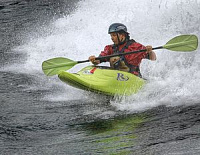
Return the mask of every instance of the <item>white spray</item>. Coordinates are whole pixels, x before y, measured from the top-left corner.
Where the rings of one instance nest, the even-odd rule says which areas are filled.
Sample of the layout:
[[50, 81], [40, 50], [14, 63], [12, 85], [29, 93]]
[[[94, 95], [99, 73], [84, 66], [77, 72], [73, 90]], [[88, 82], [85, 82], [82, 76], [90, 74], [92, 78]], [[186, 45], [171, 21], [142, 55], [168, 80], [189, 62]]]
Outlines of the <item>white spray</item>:
[[[162, 0], [158, 1], [152, 0], [147, 1], [143, 0], [139, 1], [135, 0], [100, 0], [96, 1], [90, 0], [79, 2], [78, 9], [68, 16], [57, 20], [46, 28], [52, 33], [44, 37], [32, 38], [29, 43], [16, 48], [15, 50], [28, 53], [27, 62], [20, 67], [30, 74], [38, 74], [44, 79], [41, 69], [41, 63], [47, 59], [59, 56], [67, 57], [73, 60], [85, 60], [91, 55], [98, 55], [105, 45], [112, 43], [107, 32], [109, 25], [115, 22], [119, 22], [123, 23], [127, 26], [132, 38], [145, 45], [160, 46], [164, 45], [167, 41], [176, 36], [182, 34], [195, 34], [200, 37], [200, 27], [199, 29], [200, 13], [200, 0], [178, 0], [172, 1]], [[181, 104], [200, 103], [200, 70], [199, 49], [195, 52], [184, 53], [178, 52], [174, 52], [167, 50], [159, 50], [155, 51], [157, 55], [157, 61], [154, 62], [146, 60], [142, 61], [141, 69], [142, 75], [150, 81], [139, 94], [134, 95], [122, 100], [116, 100], [110, 102], [120, 110], [129, 110], [134, 111], [143, 110], [165, 104], [165, 105], [174, 106]], [[71, 93], [70, 100], [74, 96], [72, 92], [82, 97], [82, 91], [65, 86], [69, 90], [67, 94]], [[78, 65], [71, 70], [73, 71], [89, 64]], [[63, 86], [63, 91], [67, 90]]]

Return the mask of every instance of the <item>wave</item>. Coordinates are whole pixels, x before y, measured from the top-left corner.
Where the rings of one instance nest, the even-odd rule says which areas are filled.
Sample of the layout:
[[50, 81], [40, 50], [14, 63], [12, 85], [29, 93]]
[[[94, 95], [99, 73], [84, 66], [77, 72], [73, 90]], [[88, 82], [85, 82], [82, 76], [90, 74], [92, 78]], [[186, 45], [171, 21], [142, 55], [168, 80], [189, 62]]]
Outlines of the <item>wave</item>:
[[[151, 44], [154, 47], [164, 45], [167, 41], [176, 36], [182, 34], [194, 34], [200, 37], [199, 17], [198, 13], [200, 9], [199, 1], [195, 1], [177, 0], [173, 1], [161, 0], [156, 2], [143, 0], [139, 2], [135, 0], [126, 0], [128, 1], [116, 0], [112, 1], [106, 0], [95, 1], [89, 0], [79, 2], [76, 10], [69, 15], [59, 19], [46, 26], [50, 33], [37, 37], [30, 37], [29, 41], [23, 45], [17, 47], [12, 50], [27, 54], [25, 63], [17, 64], [22, 68], [20, 72], [25, 72], [29, 74], [36, 74], [42, 77], [41, 65], [44, 60], [55, 57], [61, 56], [69, 58], [73, 60], [85, 60], [91, 55], [98, 55], [105, 45], [112, 43], [107, 32], [109, 25], [114, 22], [120, 22], [126, 24], [131, 37], [137, 41], [145, 45]], [[157, 61], [153, 62], [152, 61], [144, 60], [141, 65], [141, 71], [144, 77], [150, 80], [141, 92], [122, 100], [116, 100], [110, 102], [120, 110], [138, 111], [161, 105], [173, 106], [198, 103], [200, 102], [200, 71], [199, 48], [194, 52], [183, 53], [179, 52], [174, 52], [167, 50], [161, 50], [155, 51], [157, 55]], [[73, 72], [78, 70], [87, 64], [78, 65], [71, 70]], [[12, 70], [16, 70], [16, 66], [8, 66]], [[63, 92], [67, 90], [63, 88]]]

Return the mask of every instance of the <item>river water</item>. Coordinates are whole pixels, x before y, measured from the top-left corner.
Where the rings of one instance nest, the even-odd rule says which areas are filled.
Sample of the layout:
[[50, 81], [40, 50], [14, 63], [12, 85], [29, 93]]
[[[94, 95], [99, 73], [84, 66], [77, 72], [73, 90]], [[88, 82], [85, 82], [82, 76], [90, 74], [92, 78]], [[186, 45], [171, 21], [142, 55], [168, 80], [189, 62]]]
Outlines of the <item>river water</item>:
[[[105, 0], [92, 1], [48, 0], [0, 0], [0, 110], [0, 154], [5, 155], [40, 155], [107, 154], [161, 155], [200, 155], [200, 74], [199, 47], [196, 51], [186, 53], [163, 50], [155, 51], [157, 55], [157, 61], [153, 62], [144, 60], [141, 65], [142, 74], [148, 81], [145, 87], [137, 94], [127, 97], [117, 98], [111, 98], [73, 88], [64, 84], [56, 77], [47, 77], [42, 73], [41, 66], [42, 62], [51, 58], [61, 56], [76, 60], [85, 60], [91, 55], [98, 55], [105, 45], [112, 43], [106, 29], [112, 22], [121, 22], [126, 24], [132, 38], [145, 45], [150, 44], [154, 47], [163, 45], [173, 37], [183, 34], [194, 34], [200, 37], [200, 12], [200, 0], [176, 0], [172, 2], [165, 0], [156, 1], [116, 0], [109, 1]], [[72, 68], [69, 72], [74, 72], [91, 63], [85, 63]]]

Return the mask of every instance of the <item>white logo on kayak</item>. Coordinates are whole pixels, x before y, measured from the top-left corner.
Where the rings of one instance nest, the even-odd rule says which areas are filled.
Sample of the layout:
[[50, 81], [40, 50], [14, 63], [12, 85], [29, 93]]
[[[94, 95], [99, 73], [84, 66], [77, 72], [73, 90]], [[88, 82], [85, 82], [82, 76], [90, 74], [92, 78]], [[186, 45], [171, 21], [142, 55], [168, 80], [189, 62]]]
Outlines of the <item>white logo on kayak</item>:
[[129, 77], [124, 75], [124, 74], [121, 73], [117, 73], [117, 80], [120, 81], [128, 81], [129, 79]]
[[85, 70], [84, 69], [83, 74], [89, 74], [87, 75], [92, 74], [90, 71], [91, 70]]

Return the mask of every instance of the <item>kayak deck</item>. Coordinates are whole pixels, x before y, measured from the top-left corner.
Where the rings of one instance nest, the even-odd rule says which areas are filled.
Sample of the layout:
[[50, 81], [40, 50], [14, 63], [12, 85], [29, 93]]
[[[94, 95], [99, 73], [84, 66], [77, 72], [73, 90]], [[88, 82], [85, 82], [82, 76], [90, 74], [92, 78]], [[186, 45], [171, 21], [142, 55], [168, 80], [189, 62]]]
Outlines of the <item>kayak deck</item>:
[[70, 73], [65, 71], [61, 71], [58, 75], [59, 79], [67, 84], [77, 88], [85, 90], [112, 96], [117, 95], [130, 95], [138, 92], [142, 87], [145, 83], [145, 80], [134, 75], [130, 73], [117, 70], [113, 70], [107, 67], [97, 66], [88, 66], [75, 73]]

